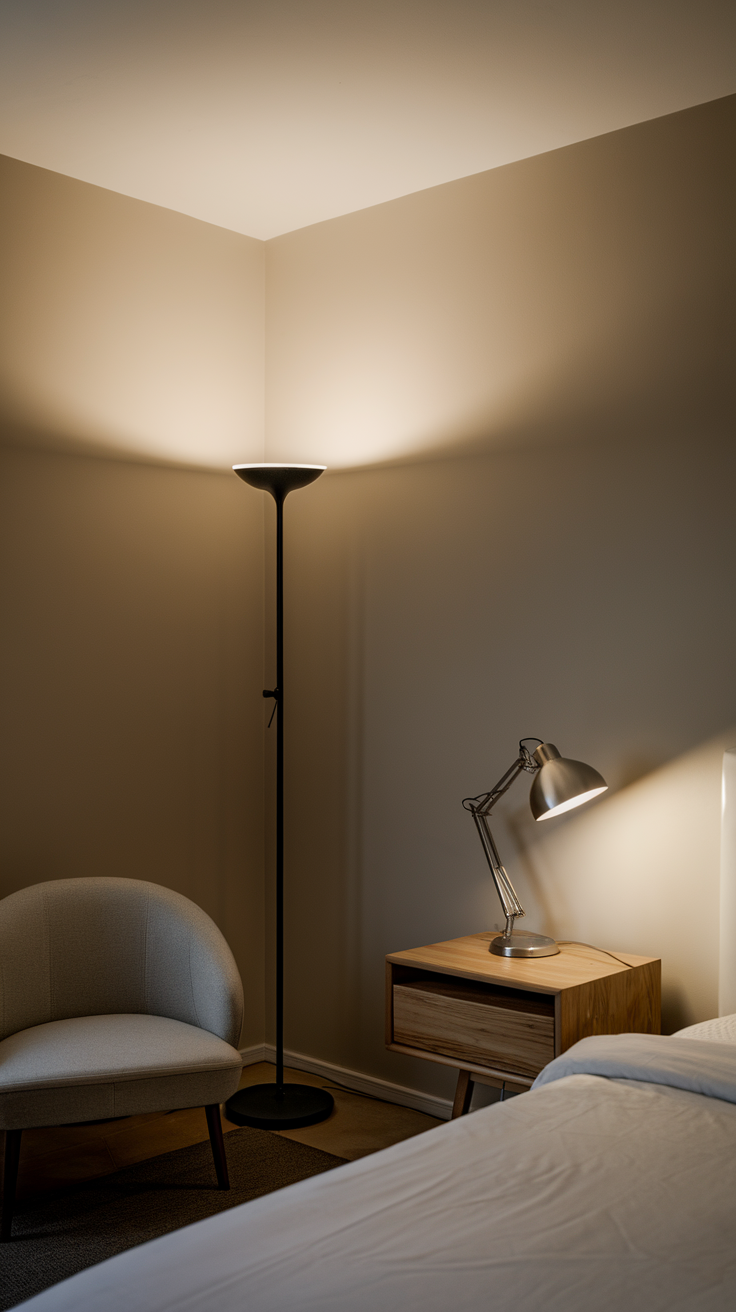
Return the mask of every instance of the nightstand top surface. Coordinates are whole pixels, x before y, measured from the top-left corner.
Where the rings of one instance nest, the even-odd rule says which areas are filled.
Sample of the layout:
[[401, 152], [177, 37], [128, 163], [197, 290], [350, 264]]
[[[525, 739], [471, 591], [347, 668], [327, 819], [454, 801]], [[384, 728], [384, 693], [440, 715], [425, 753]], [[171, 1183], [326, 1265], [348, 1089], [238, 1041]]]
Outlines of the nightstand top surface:
[[624, 971], [630, 966], [634, 967], [648, 964], [659, 959], [615, 951], [615, 956], [620, 957], [623, 964], [607, 955], [604, 950], [576, 944], [560, 945], [560, 953], [551, 957], [533, 959], [505, 958], [490, 954], [489, 942], [498, 935], [496, 931], [472, 935], [391, 954], [385, 959], [391, 963], [525, 989], [554, 993]]

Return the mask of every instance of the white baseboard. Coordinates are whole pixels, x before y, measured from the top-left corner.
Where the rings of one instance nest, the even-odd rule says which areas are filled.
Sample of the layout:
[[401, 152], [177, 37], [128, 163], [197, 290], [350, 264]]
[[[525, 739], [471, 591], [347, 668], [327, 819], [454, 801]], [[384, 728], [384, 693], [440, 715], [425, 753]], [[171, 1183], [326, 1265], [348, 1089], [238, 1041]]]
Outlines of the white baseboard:
[[239, 1050], [243, 1063], [243, 1067], [263, 1061], [270, 1060], [267, 1054], [267, 1048], [265, 1044], [255, 1045]]
[[[308, 1057], [285, 1049], [284, 1056], [285, 1065], [314, 1074], [359, 1093], [367, 1094], [387, 1102], [421, 1111], [438, 1119], [450, 1120], [452, 1105], [450, 1101], [345, 1068]], [[263, 1043], [240, 1050], [244, 1066], [263, 1061], [275, 1062], [275, 1046]]]

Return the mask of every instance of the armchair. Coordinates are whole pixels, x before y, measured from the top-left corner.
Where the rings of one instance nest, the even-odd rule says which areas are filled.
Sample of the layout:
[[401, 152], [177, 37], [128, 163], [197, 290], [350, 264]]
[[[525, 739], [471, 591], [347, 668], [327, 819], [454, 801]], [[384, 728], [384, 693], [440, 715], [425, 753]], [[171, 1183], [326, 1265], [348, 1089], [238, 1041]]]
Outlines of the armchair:
[[239, 974], [226, 940], [208, 916], [187, 898], [152, 883], [132, 879], [99, 877], [51, 881], [20, 890], [0, 901], [0, 1128], [5, 1130], [4, 1186], [0, 1241], [10, 1240], [22, 1129], [205, 1105], [219, 1188], [229, 1188], [219, 1107], [238, 1087], [242, 1064], [238, 1048], [244, 998]]

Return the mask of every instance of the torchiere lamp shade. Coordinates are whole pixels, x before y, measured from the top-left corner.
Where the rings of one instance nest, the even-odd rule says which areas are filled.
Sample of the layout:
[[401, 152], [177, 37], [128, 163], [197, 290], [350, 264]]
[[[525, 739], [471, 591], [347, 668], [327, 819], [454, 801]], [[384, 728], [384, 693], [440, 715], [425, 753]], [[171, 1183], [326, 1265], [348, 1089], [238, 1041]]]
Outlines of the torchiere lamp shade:
[[240, 478], [254, 488], [270, 492], [273, 496], [283, 498], [291, 491], [307, 486], [313, 482], [324, 472], [326, 467], [322, 465], [293, 465], [274, 463], [235, 464], [232, 469]]
[[559, 815], [580, 805], [606, 790], [608, 786], [602, 776], [592, 767], [582, 762], [561, 757], [554, 744], [547, 743], [541, 745], [533, 754], [541, 764], [541, 768], [534, 778], [530, 794], [530, 807], [535, 820], [539, 821]]

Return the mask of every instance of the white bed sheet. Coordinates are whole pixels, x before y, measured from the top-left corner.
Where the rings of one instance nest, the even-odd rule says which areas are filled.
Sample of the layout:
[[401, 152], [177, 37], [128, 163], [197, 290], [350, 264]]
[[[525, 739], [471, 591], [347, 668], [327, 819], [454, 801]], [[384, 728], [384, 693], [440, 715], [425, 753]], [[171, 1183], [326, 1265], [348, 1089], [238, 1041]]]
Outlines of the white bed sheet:
[[725, 1312], [736, 1308], [736, 1104], [677, 1088], [576, 1074], [440, 1127], [385, 1151], [252, 1202], [102, 1263], [26, 1302], [27, 1312], [290, 1312], [579, 1312]]
[[736, 1103], [736, 1046], [729, 1042], [708, 1040], [704, 1036], [695, 1044], [690, 1037], [630, 1033], [613, 1036], [592, 1036], [578, 1042], [546, 1066], [534, 1082], [533, 1088], [537, 1089], [566, 1076], [577, 1074], [599, 1075], [609, 1079], [622, 1078], [626, 1080], [652, 1082]]

